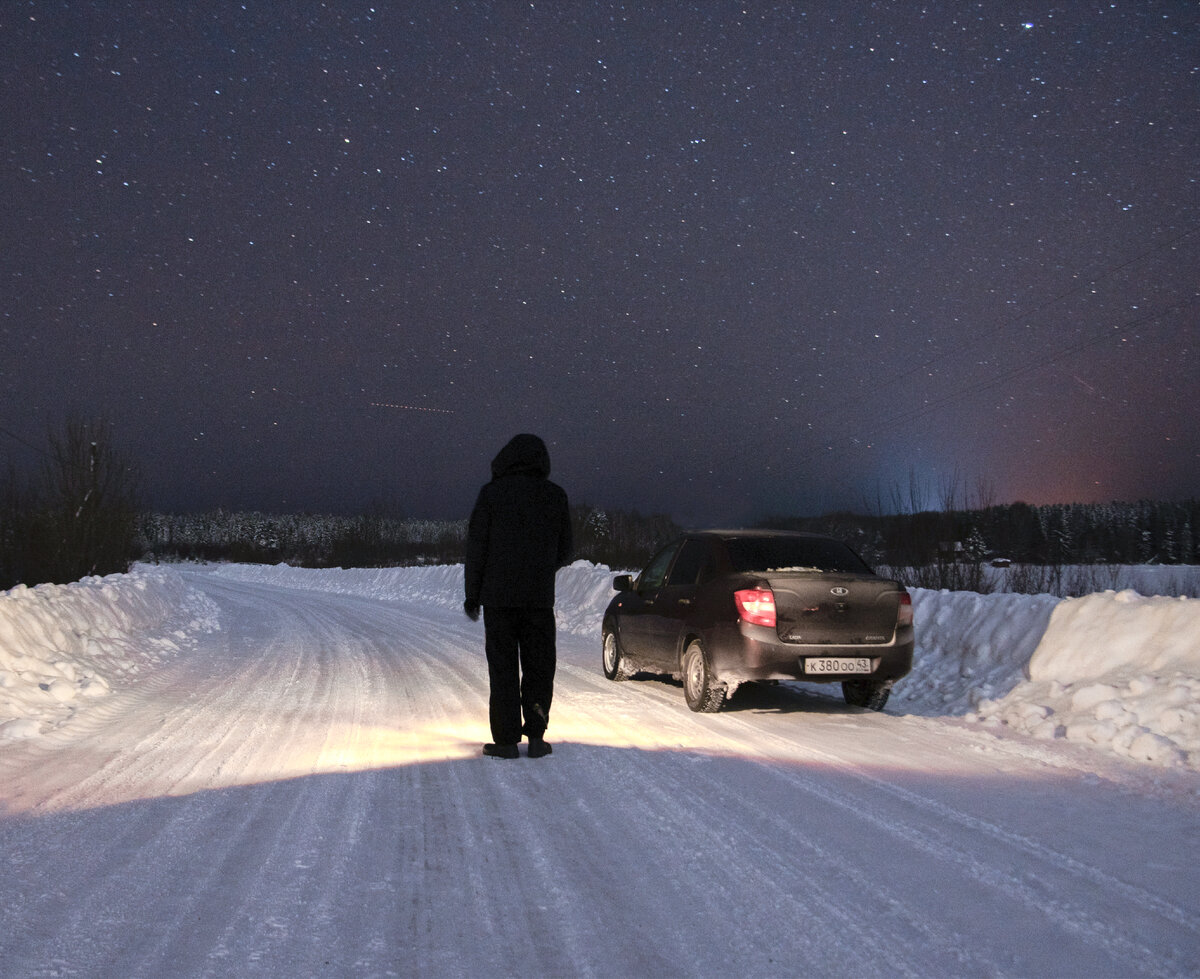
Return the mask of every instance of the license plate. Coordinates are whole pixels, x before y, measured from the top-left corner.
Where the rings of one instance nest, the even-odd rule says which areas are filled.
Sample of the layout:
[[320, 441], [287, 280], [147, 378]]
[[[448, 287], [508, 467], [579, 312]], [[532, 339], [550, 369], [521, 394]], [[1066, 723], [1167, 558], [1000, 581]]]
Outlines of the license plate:
[[872, 672], [871, 659], [866, 657], [816, 657], [803, 660], [805, 674], [868, 674]]

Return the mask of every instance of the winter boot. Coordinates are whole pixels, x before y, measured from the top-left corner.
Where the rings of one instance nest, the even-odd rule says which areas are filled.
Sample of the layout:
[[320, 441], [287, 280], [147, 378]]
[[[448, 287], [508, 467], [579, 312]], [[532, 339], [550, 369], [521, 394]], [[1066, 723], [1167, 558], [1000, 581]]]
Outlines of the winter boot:
[[501, 744], [487, 743], [483, 745], [482, 753], [486, 756], [509, 759], [514, 759], [519, 757], [519, 753], [517, 745], [513, 744]]

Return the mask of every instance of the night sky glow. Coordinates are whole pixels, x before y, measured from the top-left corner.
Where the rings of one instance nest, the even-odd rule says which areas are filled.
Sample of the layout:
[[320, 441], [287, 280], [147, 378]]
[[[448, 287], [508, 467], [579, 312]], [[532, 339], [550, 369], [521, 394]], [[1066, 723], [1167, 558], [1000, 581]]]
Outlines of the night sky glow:
[[69, 415], [105, 416], [143, 470], [148, 503], [160, 509], [355, 510], [382, 501], [413, 517], [464, 518], [499, 446], [521, 430], [542, 434], [571, 501], [670, 514], [683, 523], [728, 523], [856, 506], [909, 481], [987, 481], [999, 501], [1068, 502], [1200, 496], [1200, 5], [1191, 2], [901, 3], [331, 2], [327, 3], [37, 2], [2, 5], [4, 146], [0, 340], [0, 461], [35, 464], [33, 449]]

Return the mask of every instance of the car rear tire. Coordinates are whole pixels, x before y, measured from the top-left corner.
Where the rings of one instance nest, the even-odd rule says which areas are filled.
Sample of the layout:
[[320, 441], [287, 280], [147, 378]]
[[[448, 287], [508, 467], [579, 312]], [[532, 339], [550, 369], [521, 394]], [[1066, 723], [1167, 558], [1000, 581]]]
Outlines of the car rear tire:
[[607, 629], [603, 633], [603, 639], [602, 666], [604, 674], [609, 680], [620, 681], [628, 679], [632, 674], [620, 652], [620, 646], [614, 631]]
[[726, 685], [715, 681], [708, 666], [702, 646], [699, 641], [692, 641], [685, 651], [682, 664], [684, 693], [687, 704], [692, 711], [709, 713], [719, 711], [725, 702], [727, 691]]
[[889, 699], [891, 686], [890, 682], [884, 682], [861, 679], [842, 681], [843, 695], [846, 703], [851, 706], [864, 708], [876, 711], [882, 710]]

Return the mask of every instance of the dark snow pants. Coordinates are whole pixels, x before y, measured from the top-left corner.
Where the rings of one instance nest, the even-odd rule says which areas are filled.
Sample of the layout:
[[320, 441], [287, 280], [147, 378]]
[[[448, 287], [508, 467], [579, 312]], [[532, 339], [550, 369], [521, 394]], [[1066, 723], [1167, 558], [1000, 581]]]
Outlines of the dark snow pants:
[[553, 608], [484, 607], [485, 646], [490, 682], [489, 718], [493, 742], [500, 745], [518, 744], [523, 732], [531, 741], [543, 738], [548, 723], [556, 664], [556, 626]]

